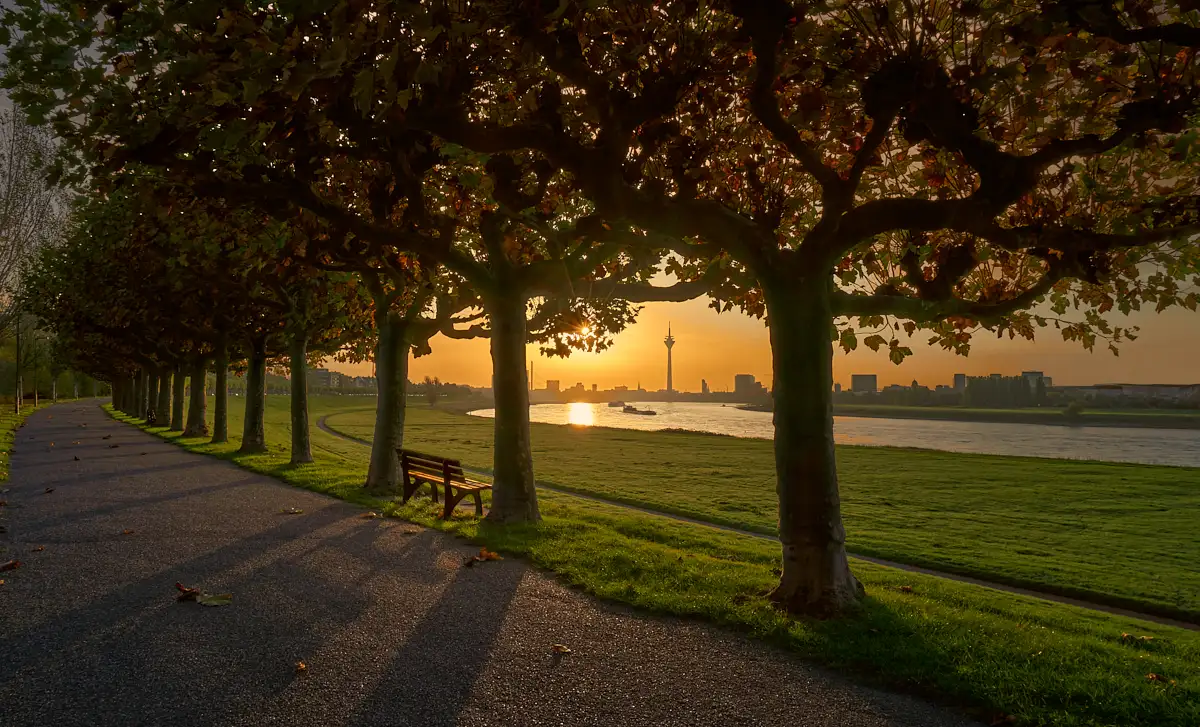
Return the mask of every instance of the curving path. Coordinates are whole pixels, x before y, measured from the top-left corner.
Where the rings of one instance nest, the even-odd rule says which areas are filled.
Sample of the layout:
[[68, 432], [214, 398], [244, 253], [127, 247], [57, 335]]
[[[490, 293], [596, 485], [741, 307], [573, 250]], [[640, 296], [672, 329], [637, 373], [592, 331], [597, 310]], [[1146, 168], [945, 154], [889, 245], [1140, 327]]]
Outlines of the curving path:
[[[920, 700], [857, 686], [747, 638], [694, 622], [646, 616], [584, 597], [514, 559], [461, 567], [472, 548], [452, 537], [392, 519], [363, 519], [357, 507], [246, 472], [227, 462], [190, 453], [108, 417], [93, 404], [68, 403], [37, 412], [19, 432], [0, 516], [0, 562], [16, 557], [25, 563], [0, 584], [0, 722], [4, 727], [174, 725], [398, 726], [409, 725], [820, 725], [858, 727], [966, 727], [972, 722]], [[215, 609], [174, 601], [176, 581], [234, 595], [232, 605]], [[574, 653], [554, 659], [553, 643], [567, 644]]]
[[[1200, 624], [1134, 610], [1022, 587], [989, 581], [977, 578], [864, 555], [851, 553], [850, 558], [911, 572], [938, 577], [1006, 592], [1152, 622], [1200, 632]], [[779, 541], [775, 536], [643, 507], [579, 492], [538, 481], [537, 487], [563, 494], [651, 515], [767, 540]], [[329, 426], [326, 420], [334, 414], [321, 416], [317, 421], [318, 428], [331, 435], [369, 447], [372, 442], [345, 434]], [[478, 476], [491, 477], [491, 471], [463, 466], [465, 470]]]

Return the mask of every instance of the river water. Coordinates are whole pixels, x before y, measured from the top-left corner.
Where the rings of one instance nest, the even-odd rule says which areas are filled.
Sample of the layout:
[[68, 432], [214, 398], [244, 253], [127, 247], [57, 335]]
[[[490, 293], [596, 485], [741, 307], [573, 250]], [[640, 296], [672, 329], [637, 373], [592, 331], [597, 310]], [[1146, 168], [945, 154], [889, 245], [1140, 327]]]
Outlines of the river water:
[[[1200, 430], [1100, 427], [1072, 427], [1051, 425], [852, 417], [837, 416], [834, 425], [835, 440], [840, 444], [911, 447], [955, 452], [1095, 460], [1200, 467]], [[604, 404], [577, 403], [531, 405], [530, 420], [537, 422], [632, 429], [650, 431], [675, 428], [710, 432], [741, 437], [770, 439], [773, 434], [771, 414], [711, 403], [671, 402], [637, 402], [637, 408], [657, 411], [656, 417], [628, 414]], [[493, 409], [470, 412], [476, 416], [492, 417]]]

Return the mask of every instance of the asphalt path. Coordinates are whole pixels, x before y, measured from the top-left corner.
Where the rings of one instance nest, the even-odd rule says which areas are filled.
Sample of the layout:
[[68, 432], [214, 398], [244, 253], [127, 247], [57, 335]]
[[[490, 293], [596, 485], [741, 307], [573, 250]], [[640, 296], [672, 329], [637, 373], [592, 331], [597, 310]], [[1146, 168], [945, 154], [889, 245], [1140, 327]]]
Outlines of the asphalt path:
[[[951, 711], [915, 698], [863, 687], [747, 637], [691, 621], [650, 616], [588, 598], [514, 558], [462, 567], [473, 547], [448, 535], [392, 519], [364, 519], [360, 508], [244, 471], [230, 463], [190, 453], [107, 417], [95, 404], [67, 403], [36, 412], [17, 434], [0, 520], [0, 562], [18, 559], [22, 565], [0, 577], [0, 723], [3, 727], [276, 725], [385, 726], [422, 725], [789, 725], [945, 727], [975, 724]], [[176, 600], [175, 582], [233, 596], [232, 604], [215, 608]], [[553, 644], [569, 646], [570, 654], [555, 654]]]

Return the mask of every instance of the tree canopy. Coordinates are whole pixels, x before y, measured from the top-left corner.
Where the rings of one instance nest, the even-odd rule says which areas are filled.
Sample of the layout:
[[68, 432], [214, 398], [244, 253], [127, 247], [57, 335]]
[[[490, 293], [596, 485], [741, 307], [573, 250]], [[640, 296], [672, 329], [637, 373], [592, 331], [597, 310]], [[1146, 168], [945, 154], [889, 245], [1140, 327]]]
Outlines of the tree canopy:
[[[394, 484], [394, 451], [403, 422], [402, 385], [409, 347], [422, 348], [434, 333], [491, 336], [497, 401], [495, 520], [536, 520], [523, 347], [531, 337], [557, 353], [607, 345], [607, 334], [630, 323], [638, 301], [710, 296], [714, 306], [766, 317], [771, 335], [783, 574], [775, 598], [789, 608], [825, 615], [853, 606], [862, 593], [846, 562], [833, 444], [830, 390], [833, 347], [885, 349], [895, 363], [910, 355], [913, 335], [965, 355], [979, 330], [1026, 339], [1051, 326], [1090, 349], [1103, 340], [1113, 349], [1134, 333], [1112, 322], [1112, 313], [1196, 305], [1199, 279], [1197, 13], [1190, 3], [1101, 0], [904, 0], [586, 2], [297, 0], [278, 2], [99, 3], [27, 2], [5, 17], [5, 84], [35, 120], [49, 122], [63, 140], [57, 175], [73, 183], [113, 178], [138, 165], [203, 199], [235, 200], [286, 225], [314, 225], [305, 243], [305, 264], [356, 272], [373, 297], [378, 362], [387, 361], [370, 481]], [[663, 264], [677, 282], [664, 288], [648, 284]]]

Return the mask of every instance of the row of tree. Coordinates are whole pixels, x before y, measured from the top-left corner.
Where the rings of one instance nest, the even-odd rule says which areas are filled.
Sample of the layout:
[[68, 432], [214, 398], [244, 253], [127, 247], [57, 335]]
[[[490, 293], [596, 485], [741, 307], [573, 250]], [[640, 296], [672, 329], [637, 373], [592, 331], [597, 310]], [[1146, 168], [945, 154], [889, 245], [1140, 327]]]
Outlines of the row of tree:
[[[165, 3], [44, 0], [5, 14], [5, 84], [36, 121], [51, 124], [63, 142], [55, 179], [87, 189], [68, 246], [43, 260], [40, 284], [52, 292], [37, 311], [75, 343], [80, 364], [142, 394], [150, 380], [239, 364], [256, 383], [270, 358], [286, 354], [297, 384], [294, 415], [301, 416], [304, 360], [348, 344], [372, 346], [379, 379], [379, 405], [368, 485], [393, 484], [408, 353], [427, 351], [432, 336], [490, 336], [496, 409], [493, 520], [538, 519], [529, 440], [525, 345], [536, 340], [552, 353], [605, 346], [645, 300], [680, 300], [707, 293], [715, 306], [766, 317], [773, 353], [775, 444], [784, 568], [774, 599], [794, 611], [831, 614], [855, 604], [863, 593], [847, 562], [833, 445], [831, 406], [833, 348], [866, 345], [898, 362], [911, 353], [902, 336], [926, 331], [930, 342], [965, 354], [979, 329], [1025, 338], [1050, 325], [1088, 347], [1127, 337], [1104, 314], [1197, 303], [1200, 170], [1195, 12], [1185, 2], [1042, 0], [1031, 5], [989, 0], [787, 2], [759, 0], [586, 3], [568, 0], [298, 0]], [[261, 447], [261, 396], [251, 384], [243, 447]], [[677, 282], [656, 288], [648, 282], [662, 268]]]

